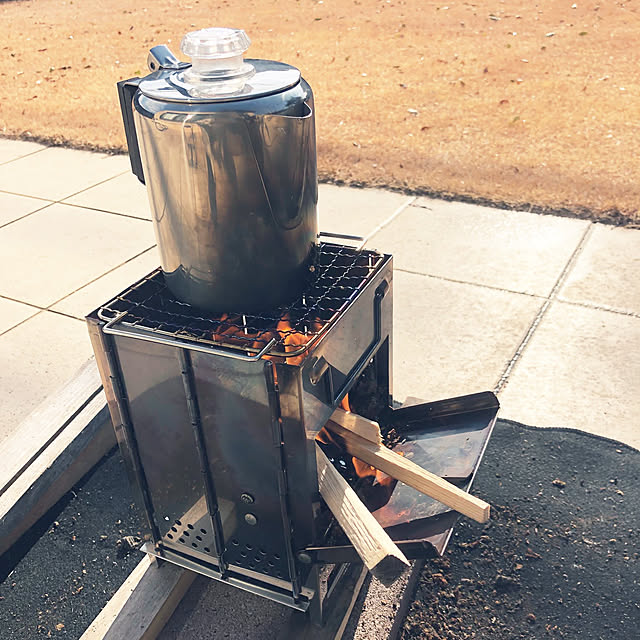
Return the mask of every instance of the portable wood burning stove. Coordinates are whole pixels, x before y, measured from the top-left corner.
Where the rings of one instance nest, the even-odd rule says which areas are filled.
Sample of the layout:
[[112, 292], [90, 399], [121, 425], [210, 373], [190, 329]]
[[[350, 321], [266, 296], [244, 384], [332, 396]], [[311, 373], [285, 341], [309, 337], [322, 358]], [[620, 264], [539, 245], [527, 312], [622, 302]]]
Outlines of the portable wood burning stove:
[[[490, 392], [395, 409], [392, 394], [392, 256], [335, 243], [335, 238], [319, 244], [308, 286], [294, 303], [255, 315], [208, 315], [172, 296], [159, 269], [153, 272], [89, 315], [87, 320], [118, 441], [147, 522], [147, 553], [300, 610], [308, 610], [320, 621], [326, 594], [332, 592], [321, 566], [359, 562], [356, 552], [334, 521], [319, 495], [315, 453], [316, 437], [348, 393], [352, 409], [379, 422], [390, 447], [465, 490], [470, 487], [493, 428], [498, 408], [497, 398]], [[403, 484], [358, 477], [350, 456], [331, 444], [324, 451], [359, 494], [371, 512], [409, 559], [433, 557], [444, 552], [458, 513]], [[331, 580], [342, 573], [338, 570], [330, 573]]]

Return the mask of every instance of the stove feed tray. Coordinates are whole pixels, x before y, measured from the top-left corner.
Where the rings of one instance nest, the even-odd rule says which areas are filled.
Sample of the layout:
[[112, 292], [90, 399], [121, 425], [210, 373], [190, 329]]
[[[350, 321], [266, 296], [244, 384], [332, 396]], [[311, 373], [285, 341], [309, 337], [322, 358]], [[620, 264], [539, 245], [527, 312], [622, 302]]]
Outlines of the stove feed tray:
[[[466, 491], [470, 489], [495, 424], [499, 406], [496, 396], [491, 391], [392, 410], [381, 419], [385, 433], [395, 430], [398, 442], [392, 448], [417, 464], [449, 481]], [[398, 481], [391, 490], [376, 485], [359, 488], [360, 496], [378, 521], [409, 559], [432, 557], [443, 555], [459, 513]], [[358, 559], [351, 544], [316, 547], [307, 550], [316, 562], [350, 562]]]

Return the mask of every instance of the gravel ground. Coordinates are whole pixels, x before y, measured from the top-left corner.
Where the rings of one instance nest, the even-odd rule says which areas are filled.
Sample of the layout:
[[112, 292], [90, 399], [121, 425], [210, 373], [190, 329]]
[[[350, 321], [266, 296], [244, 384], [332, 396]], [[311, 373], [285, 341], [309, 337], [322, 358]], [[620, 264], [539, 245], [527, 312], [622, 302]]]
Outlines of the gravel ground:
[[0, 559], [0, 640], [29, 640], [33, 638], [79, 638], [85, 630], [141, 559], [143, 555], [132, 549], [123, 538], [127, 536], [139, 536], [140, 519], [132, 504], [131, 493], [123, 464], [118, 453], [113, 453], [102, 461], [86, 479], [55, 506], [17, 546]]
[[401, 637], [405, 640], [462, 640], [471, 638], [499, 640], [551, 638], [612, 640], [638, 638], [640, 580], [639, 543], [640, 499], [637, 490], [640, 479], [640, 452], [619, 443], [576, 432], [551, 429], [531, 429], [515, 423], [498, 422], [473, 492], [494, 504], [491, 521], [485, 527], [461, 518], [444, 558], [426, 564]]

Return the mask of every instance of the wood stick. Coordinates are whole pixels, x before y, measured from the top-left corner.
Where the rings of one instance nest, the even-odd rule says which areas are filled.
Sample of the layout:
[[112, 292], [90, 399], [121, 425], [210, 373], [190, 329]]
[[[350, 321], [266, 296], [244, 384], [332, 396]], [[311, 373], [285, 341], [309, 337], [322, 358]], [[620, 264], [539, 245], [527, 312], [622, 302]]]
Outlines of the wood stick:
[[377, 422], [369, 420], [355, 413], [345, 411], [345, 409], [337, 408], [331, 416], [332, 421], [370, 441], [377, 444], [382, 444], [382, 439], [379, 425]]
[[377, 578], [386, 586], [394, 582], [409, 565], [407, 559], [357, 496], [355, 492], [338, 472], [319, 446], [316, 443], [317, 474], [320, 493], [331, 511], [369, 570]]
[[455, 510], [481, 523], [485, 522], [489, 519], [490, 511], [490, 505], [476, 497], [471, 495], [436, 475], [424, 469], [410, 460], [396, 453], [384, 446], [370, 441], [331, 420], [326, 425], [328, 429], [343, 439], [347, 450], [351, 455], [369, 464], [390, 476], [437, 500]]
[[150, 556], [145, 556], [83, 634], [80, 640], [152, 640], [157, 637], [195, 578], [195, 573], [167, 562], [158, 565]]

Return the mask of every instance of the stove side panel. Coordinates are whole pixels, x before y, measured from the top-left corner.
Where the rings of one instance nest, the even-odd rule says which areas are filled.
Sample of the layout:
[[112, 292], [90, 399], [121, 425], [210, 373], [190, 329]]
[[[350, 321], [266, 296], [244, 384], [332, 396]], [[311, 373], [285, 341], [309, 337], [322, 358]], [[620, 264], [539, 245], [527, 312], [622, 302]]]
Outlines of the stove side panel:
[[231, 568], [238, 567], [278, 580], [297, 581], [291, 534], [292, 525], [289, 507], [289, 485], [283, 448], [279, 406], [271, 362], [266, 361], [250, 362], [217, 355], [210, 355], [193, 352], [192, 356], [195, 381], [210, 471], [218, 501], [229, 513], [221, 513], [225, 547], [225, 560]]
[[[153, 517], [163, 544], [187, 553], [194, 549], [214, 556], [213, 529], [206, 504], [204, 484], [190, 418], [188, 411], [177, 350], [167, 346], [119, 336], [114, 338], [132, 431], [152, 505]], [[132, 457], [136, 453], [129, 450], [127, 456]]]

